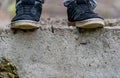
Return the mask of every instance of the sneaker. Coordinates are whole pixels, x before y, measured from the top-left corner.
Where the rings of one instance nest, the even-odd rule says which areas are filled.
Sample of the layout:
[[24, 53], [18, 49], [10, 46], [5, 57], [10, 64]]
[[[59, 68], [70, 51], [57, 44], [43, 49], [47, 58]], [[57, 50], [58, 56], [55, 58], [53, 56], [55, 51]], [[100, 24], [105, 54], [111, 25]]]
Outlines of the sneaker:
[[37, 0], [17, 0], [16, 3], [16, 16], [12, 19], [11, 24], [11, 28], [14, 29], [35, 29], [39, 28], [38, 24], [37, 24], [40, 18], [42, 10], [42, 5], [41, 1]]
[[71, 2], [67, 8], [68, 20], [69, 21], [68, 24], [70, 26], [74, 26], [82, 28], [94, 28], [103, 27], [104, 25], [104, 23], [103, 18], [94, 12], [92, 11], [94, 10], [90, 9], [88, 4], [85, 4], [83, 1], [83, 4], [78, 4], [74, 2]]

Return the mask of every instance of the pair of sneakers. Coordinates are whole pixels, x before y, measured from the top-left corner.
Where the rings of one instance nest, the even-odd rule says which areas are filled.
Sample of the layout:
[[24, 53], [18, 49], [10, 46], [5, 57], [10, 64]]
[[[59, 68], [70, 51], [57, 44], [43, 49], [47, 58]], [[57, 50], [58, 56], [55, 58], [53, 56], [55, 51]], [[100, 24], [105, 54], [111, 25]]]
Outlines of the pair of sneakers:
[[[11, 24], [11, 28], [16, 29], [35, 29], [40, 27], [37, 24], [39, 21], [41, 15], [42, 9], [42, 2], [39, 0], [28, 0], [30, 1], [24, 0], [17, 0], [16, 3], [16, 16], [12, 19]], [[70, 3], [67, 7], [68, 22], [68, 25], [73, 26], [79, 27], [82, 28], [94, 28], [103, 27], [104, 23], [103, 18], [97, 14], [96, 13], [95, 14], [93, 10], [89, 8], [89, 5], [85, 3], [81, 4], [78, 4], [74, 1]]]

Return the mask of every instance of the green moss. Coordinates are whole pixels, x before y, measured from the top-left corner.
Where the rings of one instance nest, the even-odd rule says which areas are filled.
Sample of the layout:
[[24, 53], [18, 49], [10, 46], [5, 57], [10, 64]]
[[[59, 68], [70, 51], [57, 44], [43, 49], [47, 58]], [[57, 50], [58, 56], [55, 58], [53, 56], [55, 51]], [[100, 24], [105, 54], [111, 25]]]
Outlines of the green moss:
[[19, 78], [17, 71], [17, 70], [16, 66], [11, 63], [10, 62], [9, 60], [3, 57], [1, 58], [0, 59], [0, 78]]

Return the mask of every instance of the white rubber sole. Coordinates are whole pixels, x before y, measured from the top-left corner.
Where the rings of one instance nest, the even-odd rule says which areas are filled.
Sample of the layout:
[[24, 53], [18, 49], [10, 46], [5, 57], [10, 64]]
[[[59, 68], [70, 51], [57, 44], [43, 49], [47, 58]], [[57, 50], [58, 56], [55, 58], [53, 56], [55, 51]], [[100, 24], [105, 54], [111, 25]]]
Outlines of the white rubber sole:
[[93, 18], [91, 19], [86, 20], [82, 21], [70, 22], [67, 24], [70, 26], [74, 26], [82, 28], [96, 28], [103, 27], [105, 25], [104, 20], [97, 18]]
[[37, 22], [29, 20], [20, 20], [18, 21], [12, 22], [11, 24], [11, 28], [14, 29], [35, 29], [39, 28], [39, 24], [38, 26]]

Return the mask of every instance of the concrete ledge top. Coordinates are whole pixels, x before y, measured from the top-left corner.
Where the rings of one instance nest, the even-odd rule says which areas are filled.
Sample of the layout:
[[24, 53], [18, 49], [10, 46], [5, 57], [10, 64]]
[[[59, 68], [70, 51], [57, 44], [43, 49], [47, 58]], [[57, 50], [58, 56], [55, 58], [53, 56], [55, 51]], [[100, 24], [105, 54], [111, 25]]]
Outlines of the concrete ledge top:
[[13, 32], [11, 31], [9, 26], [3, 27], [5, 28], [0, 28], [0, 57], [4, 57], [10, 59], [12, 63], [14, 63], [17, 67], [20, 78], [120, 78], [120, 47], [119, 49], [120, 43], [120, 30], [119, 25], [117, 26], [118, 25], [113, 26], [114, 23], [110, 24], [112, 26], [107, 26], [107, 23], [104, 28], [87, 30], [82, 30], [84, 29], [78, 30], [77, 28], [73, 27], [67, 27], [66, 22], [67, 21], [63, 19], [59, 21], [55, 20], [50, 20], [49, 18], [46, 22], [46, 20], [41, 20], [41, 22], [40, 29], [34, 32], [26, 32], [28, 33], [20, 32], [16, 33], [18, 34], [13, 34]]

